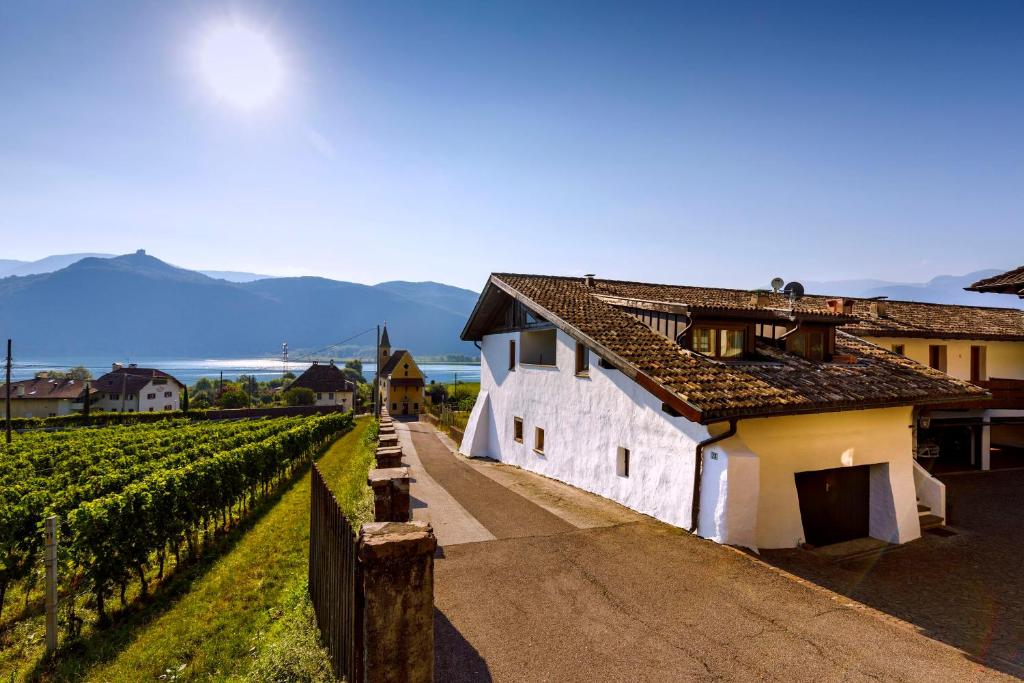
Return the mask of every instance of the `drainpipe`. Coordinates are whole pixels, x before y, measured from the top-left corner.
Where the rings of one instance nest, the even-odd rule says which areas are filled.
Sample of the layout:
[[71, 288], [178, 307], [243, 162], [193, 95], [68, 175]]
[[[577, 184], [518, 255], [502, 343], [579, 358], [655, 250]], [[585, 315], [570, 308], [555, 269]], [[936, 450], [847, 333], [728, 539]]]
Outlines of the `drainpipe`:
[[682, 331], [677, 335], [675, 340], [678, 345], [685, 347], [685, 336], [688, 331], [693, 325], [693, 319], [691, 314], [687, 313], [686, 316], [686, 324]]
[[737, 420], [733, 417], [729, 422], [729, 428], [724, 432], [716, 436], [711, 437], [697, 443], [695, 451], [695, 460], [693, 494], [691, 512], [691, 524], [687, 531], [694, 534], [698, 526], [700, 509], [700, 499], [703, 464], [703, 452], [706, 447], [734, 436], [737, 431]]

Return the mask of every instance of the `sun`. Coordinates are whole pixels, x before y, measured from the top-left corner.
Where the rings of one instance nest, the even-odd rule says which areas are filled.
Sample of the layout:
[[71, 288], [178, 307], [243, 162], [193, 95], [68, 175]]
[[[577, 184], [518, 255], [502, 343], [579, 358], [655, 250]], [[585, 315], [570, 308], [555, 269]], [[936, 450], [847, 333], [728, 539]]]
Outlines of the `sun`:
[[249, 111], [265, 107], [278, 97], [282, 89], [284, 78], [284, 65], [279, 51], [265, 33], [237, 21], [211, 26], [201, 38], [198, 53], [198, 63], [201, 79], [218, 99], [238, 109]]

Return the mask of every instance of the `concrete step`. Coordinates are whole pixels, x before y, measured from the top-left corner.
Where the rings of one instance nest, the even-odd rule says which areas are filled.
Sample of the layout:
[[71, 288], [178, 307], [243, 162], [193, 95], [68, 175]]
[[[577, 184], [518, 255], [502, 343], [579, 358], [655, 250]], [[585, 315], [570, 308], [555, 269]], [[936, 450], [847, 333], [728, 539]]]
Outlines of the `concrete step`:
[[931, 508], [922, 504], [918, 503], [917, 506], [918, 513], [922, 515], [931, 513]]
[[943, 526], [944, 522], [942, 518], [936, 515], [930, 514], [920, 516], [920, 526], [922, 531], [933, 528]]

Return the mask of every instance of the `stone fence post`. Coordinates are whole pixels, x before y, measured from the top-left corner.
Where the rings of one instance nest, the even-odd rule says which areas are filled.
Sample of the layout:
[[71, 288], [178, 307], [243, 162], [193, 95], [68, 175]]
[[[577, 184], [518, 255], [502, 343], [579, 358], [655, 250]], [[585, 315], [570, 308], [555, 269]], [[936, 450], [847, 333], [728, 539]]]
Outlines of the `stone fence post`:
[[437, 544], [429, 523], [420, 521], [400, 523], [381, 522], [365, 524], [360, 533], [359, 552], [363, 598], [363, 648], [364, 680], [369, 683], [432, 683], [434, 659], [433, 559]]
[[369, 470], [367, 483], [373, 491], [375, 522], [408, 522], [411, 517], [411, 505], [409, 489], [411, 476], [409, 467], [391, 467]]

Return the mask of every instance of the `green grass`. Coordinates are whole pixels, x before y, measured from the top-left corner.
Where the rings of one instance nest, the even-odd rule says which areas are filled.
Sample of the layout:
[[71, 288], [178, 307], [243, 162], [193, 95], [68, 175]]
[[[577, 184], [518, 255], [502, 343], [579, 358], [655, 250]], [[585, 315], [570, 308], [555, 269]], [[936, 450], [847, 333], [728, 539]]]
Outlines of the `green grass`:
[[[121, 616], [109, 629], [90, 629], [78, 642], [64, 648], [53, 662], [16, 674], [4, 673], [3, 678], [39, 677], [45, 680], [211, 680], [306, 681], [331, 680], [329, 664], [319, 642], [306, 589], [308, 551], [309, 476], [308, 469], [276, 498], [271, 500], [216, 551], [176, 576], [144, 605]], [[370, 439], [376, 430], [369, 420], [361, 419], [353, 430], [337, 440], [317, 462], [349, 517], [361, 524], [372, 516], [372, 495], [364, 482], [375, 457]]]

